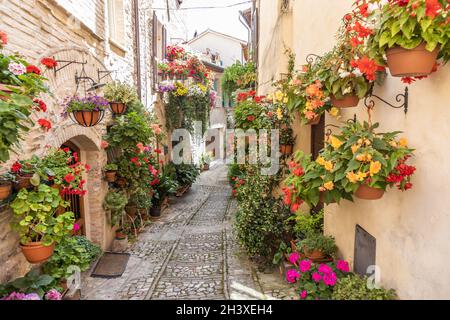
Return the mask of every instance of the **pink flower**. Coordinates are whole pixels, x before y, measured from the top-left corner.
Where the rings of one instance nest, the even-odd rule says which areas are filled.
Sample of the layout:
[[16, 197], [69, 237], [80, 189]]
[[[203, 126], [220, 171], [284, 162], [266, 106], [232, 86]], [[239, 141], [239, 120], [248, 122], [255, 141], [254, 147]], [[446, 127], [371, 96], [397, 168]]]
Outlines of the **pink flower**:
[[100, 146], [101, 146], [102, 149], [105, 149], [109, 147], [109, 143], [106, 141], [102, 141]]
[[326, 274], [328, 274], [333, 273], [333, 269], [329, 266], [325, 264], [321, 264], [319, 267], [318, 271], [321, 273]]
[[323, 276], [323, 280], [325, 284], [325, 285], [330, 286], [334, 286], [336, 284], [337, 278], [335, 273], [333, 272], [326, 274]]
[[300, 262], [300, 264], [299, 268], [302, 273], [308, 272], [311, 268], [311, 261], [309, 260], [304, 260]]
[[298, 261], [300, 257], [298, 253], [297, 252], [293, 252], [289, 257], [289, 261], [293, 264], [296, 264]]
[[139, 143], [138, 142], [137, 147], [141, 153], [145, 151], [145, 145], [144, 147], [143, 143]]
[[337, 264], [336, 268], [341, 271], [345, 273], [348, 273], [350, 271], [348, 262], [343, 260], [339, 260], [337, 263]]
[[22, 75], [26, 73], [26, 66], [20, 63], [11, 62], [8, 66], [8, 70], [12, 73], [17, 76]]
[[45, 296], [45, 300], [52, 300], [56, 301], [58, 300], [62, 300], [62, 296], [61, 293], [54, 289], [53, 289], [48, 292], [47, 292]]
[[78, 232], [80, 229], [80, 228], [79, 224], [75, 223], [73, 226], [73, 230], [74, 232]]
[[294, 269], [290, 269], [292, 270], [288, 270], [286, 274], [286, 278], [287, 282], [292, 283], [294, 283], [301, 278], [301, 275]]
[[302, 300], [306, 299], [308, 294], [306, 290], [305, 290], [303, 291], [302, 291], [300, 296]]
[[320, 282], [322, 279], [322, 275], [316, 272], [312, 274], [312, 279], [316, 282]]

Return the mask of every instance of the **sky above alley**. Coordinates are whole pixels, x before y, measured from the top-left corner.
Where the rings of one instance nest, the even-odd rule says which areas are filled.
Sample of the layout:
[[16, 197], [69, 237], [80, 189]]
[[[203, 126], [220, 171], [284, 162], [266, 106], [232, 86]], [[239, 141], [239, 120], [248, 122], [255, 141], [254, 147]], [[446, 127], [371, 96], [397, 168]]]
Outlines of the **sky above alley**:
[[248, 38], [248, 31], [239, 21], [239, 11], [245, 10], [251, 6], [251, 2], [246, 3], [236, 6], [225, 8], [223, 7], [245, 2], [245, 0], [184, 0], [181, 8], [206, 7], [221, 7], [214, 9], [194, 9], [186, 11], [187, 21], [186, 21], [189, 34], [188, 38], [191, 39], [196, 31], [200, 34], [200, 33], [209, 28], [210, 29], [227, 34], [245, 40]]

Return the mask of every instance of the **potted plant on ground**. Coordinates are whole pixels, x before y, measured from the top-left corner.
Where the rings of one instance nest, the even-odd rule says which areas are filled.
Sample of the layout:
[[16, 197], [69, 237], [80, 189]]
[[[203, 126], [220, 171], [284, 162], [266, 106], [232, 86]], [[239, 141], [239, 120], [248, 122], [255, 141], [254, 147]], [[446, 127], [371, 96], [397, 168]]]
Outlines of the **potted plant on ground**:
[[311, 233], [306, 236], [306, 238], [299, 243], [304, 252], [305, 256], [309, 259], [314, 262], [323, 262], [326, 260], [332, 260], [337, 251], [337, 247], [333, 237], [323, 235], [322, 233]]
[[208, 171], [210, 168], [210, 164], [212, 160], [210, 153], [205, 153], [201, 156], [200, 161], [200, 167], [202, 171]]
[[103, 205], [104, 209], [109, 213], [110, 217], [111, 224], [113, 227], [117, 227], [116, 232], [116, 239], [121, 240], [125, 239], [127, 237], [123, 231], [122, 227], [124, 223], [124, 216], [125, 208], [128, 202], [128, 197], [124, 192], [120, 192], [115, 190], [110, 190], [107, 194], [104, 200]]
[[102, 120], [104, 115], [105, 109], [110, 103], [102, 97], [98, 96], [90, 95], [82, 98], [77, 96], [67, 97], [64, 106], [64, 114], [65, 116], [69, 115], [75, 122], [84, 127], [91, 127], [95, 126]]
[[442, 58], [446, 63], [450, 56], [450, 48], [448, 26], [448, 0], [443, 0], [427, 1], [429, 0], [406, 1], [395, 0], [384, 3], [375, 2], [376, 7], [368, 17], [369, 21], [379, 21], [368, 43], [372, 57], [376, 57], [380, 63], [384, 63], [384, 53], [387, 58], [387, 64], [392, 76], [401, 77], [421, 77], [429, 75], [435, 66], [437, 58]]
[[117, 176], [118, 166], [117, 164], [106, 164], [104, 168], [106, 182], [114, 182], [117, 180]]
[[404, 192], [412, 187], [411, 178], [417, 168], [406, 164], [413, 154], [413, 149], [409, 149], [405, 138], [397, 139], [399, 132], [376, 133], [375, 129], [380, 125], [376, 124], [372, 125], [368, 123], [351, 122], [342, 127], [341, 134], [330, 136], [324, 150], [317, 160], [323, 165], [329, 163], [333, 165], [332, 180], [336, 186], [340, 186], [348, 193], [354, 193], [356, 197], [368, 200], [380, 199], [388, 187], [396, 187]]
[[9, 173], [4, 173], [6, 174], [0, 175], [0, 201], [2, 201], [8, 199], [12, 193], [12, 189], [13, 183], [15, 180], [15, 176]]
[[135, 88], [127, 84], [117, 81], [109, 83], [105, 86], [104, 91], [104, 96], [109, 102], [111, 110], [114, 114], [119, 115], [124, 114], [127, 110], [127, 105], [136, 101], [139, 100]]
[[160, 217], [163, 206], [167, 200], [170, 195], [175, 194], [179, 186], [178, 186], [177, 182], [172, 179], [168, 174], [162, 173], [159, 178], [158, 178], [153, 181], [152, 186], [154, 189], [154, 194], [152, 200], [152, 206], [150, 212], [151, 217], [156, 218]]
[[66, 212], [56, 216], [56, 212], [59, 207], [68, 207], [69, 203], [63, 200], [57, 190], [41, 183], [35, 191], [21, 190], [11, 205], [14, 214], [12, 224], [13, 229], [20, 235], [21, 248], [24, 255], [30, 263], [39, 263], [44, 261], [51, 257], [56, 243], [59, 243], [64, 237], [69, 235], [73, 229], [74, 221], [74, 216], [72, 212]]

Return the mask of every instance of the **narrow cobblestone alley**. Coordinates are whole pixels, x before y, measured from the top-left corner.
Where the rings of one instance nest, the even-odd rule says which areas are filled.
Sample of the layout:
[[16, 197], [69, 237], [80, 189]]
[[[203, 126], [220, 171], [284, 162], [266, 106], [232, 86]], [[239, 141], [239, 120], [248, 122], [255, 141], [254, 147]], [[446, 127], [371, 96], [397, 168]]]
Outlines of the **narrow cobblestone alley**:
[[[227, 183], [226, 166], [216, 165], [210, 171], [203, 174], [199, 180], [184, 197], [173, 200], [168, 212], [158, 221], [154, 222], [147, 229], [128, 250], [131, 255], [127, 268], [122, 277], [115, 279], [102, 279], [85, 276], [82, 287], [83, 299], [118, 299], [122, 300], [165, 299], [248, 299], [286, 298], [287, 293], [283, 293], [285, 288], [277, 288], [270, 285], [263, 289], [263, 281], [240, 251], [232, 232], [232, 217], [236, 209], [236, 202], [230, 197], [231, 190]], [[281, 283], [275, 278], [273, 283]]]

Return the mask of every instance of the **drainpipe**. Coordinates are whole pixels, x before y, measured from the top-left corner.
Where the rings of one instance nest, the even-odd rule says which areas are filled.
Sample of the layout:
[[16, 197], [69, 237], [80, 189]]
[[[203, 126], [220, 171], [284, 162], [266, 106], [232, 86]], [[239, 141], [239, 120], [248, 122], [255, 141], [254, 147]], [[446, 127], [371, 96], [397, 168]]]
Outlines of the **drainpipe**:
[[141, 51], [140, 30], [139, 8], [139, 0], [135, 0], [133, 2], [134, 10], [135, 36], [136, 52], [135, 61], [136, 69], [137, 85], [137, 89], [140, 100], [142, 97], [142, 89], [141, 68]]

